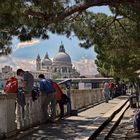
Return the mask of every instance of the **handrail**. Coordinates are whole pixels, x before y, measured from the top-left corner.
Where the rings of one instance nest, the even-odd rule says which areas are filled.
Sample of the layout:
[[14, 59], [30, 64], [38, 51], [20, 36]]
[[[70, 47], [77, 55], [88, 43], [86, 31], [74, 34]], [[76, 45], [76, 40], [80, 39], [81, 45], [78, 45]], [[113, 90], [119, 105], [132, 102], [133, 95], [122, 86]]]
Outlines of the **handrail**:
[[65, 85], [67, 89], [69, 89], [71, 85], [72, 80], [71, 79], [67, 79], [65, 80], [60, 82], [57, 84], [64, 85]]

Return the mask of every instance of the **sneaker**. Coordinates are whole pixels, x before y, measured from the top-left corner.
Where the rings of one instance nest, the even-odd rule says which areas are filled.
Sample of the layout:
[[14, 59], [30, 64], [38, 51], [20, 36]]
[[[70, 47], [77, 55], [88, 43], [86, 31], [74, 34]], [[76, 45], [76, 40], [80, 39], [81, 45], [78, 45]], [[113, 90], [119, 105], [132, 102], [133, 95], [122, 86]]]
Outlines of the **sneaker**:
[[58, 120], [64, 120], [64, 117], [59, 117]]
[[108, 103], [110, 101], [107, 100], [104, 102]]

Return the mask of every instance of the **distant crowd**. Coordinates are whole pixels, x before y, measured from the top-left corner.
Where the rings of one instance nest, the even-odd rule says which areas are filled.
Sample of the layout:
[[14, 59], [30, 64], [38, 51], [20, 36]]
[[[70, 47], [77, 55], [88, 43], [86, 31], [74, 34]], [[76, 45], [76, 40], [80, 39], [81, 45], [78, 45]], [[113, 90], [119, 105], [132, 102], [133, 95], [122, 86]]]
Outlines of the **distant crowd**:
[[125, 83], [124, 82], [123, 80], [120, 84], [119, 82], [117, 83], [114, 82], [110, 80], [109, 82], [104, 82], [103, 85], [103, 92], [106, 102], [107, 102], [115, 97], [122, 95], [125, 95], [126, 93], [127, 87]]

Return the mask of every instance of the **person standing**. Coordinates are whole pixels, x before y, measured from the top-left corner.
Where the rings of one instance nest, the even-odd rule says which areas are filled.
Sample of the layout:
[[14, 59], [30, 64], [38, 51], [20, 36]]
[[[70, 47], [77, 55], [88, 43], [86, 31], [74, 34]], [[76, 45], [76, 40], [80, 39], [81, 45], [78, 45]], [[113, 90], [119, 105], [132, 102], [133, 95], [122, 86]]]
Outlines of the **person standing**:
[[115, 98], [114, 97], [114, 84], [110, 79], [109, 86], [110, 98], [111, 99]]
[[[48, 122], [48, 120], [52, 122], [54, 122], [55, 117], [56, 113], [56, 103], [55, 94], [55, 90], [53, 86], [53, 81], [49, 79], [46, 79], [44, 75], [42, 74], [41, 73], [38, 77], [40, 80], [40, 89], [41, 93], [45, 95], [43, 99], [43, 102], [42, 106], [43, 112], [47, 120]], [[48, 107], [50, 103], [51, 112], [51, 116], [49, 116]]]
[[31, 94], [32, 92], [32, 91], [34, 84], [34, 78], [32, 74], [30, 72], [22, 70], [23, 69], [18, 69], [17, 72], [17, 76], [21, 77], [20, 78], [19, 80], [18, 78], [18, 88], [17, 101], [22, 108], [22, 114], [23, 116], [22, 115], [23, 119], [25, 114], [24, 110], [24, 107], [26, 104], [27, 99], [26, 101], [25, 98], [25, 94]]
[[17, 72], [17, 76], [18, 76], [22, 77], [22, 87], [26, 95], [27, 94], [31, 94], [34, 84], [34, 78], [32, 74], [30, 72], [22, 70], [23, 69], [18, 69]]
[[108, 82], [104, 82], [103, 88], [103, 92], [105, 99], [106, 103], [108, 103], [109, 99], [109, 93], [110, 95], [109, 86]]

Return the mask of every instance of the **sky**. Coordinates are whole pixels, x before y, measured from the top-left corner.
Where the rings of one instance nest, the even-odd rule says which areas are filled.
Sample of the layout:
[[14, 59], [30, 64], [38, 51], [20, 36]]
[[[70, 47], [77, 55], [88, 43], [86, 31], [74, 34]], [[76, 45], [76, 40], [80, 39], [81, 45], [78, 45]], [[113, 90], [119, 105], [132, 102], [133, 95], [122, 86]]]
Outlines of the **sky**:
[[[84, 68], [80, 65], [84, 65], [86, 69], [88, 65], [88, 70], [84, 73], [87, 74], [97, 73], [96, 66], [94, 63], [94, 61], [96, 58], [96, 54], [94, 51], [94, 46], [88, 49], [81, 48], [79, 45], [79, 41], [80, 42], [77, 37], [74, 36], [70, 38], [65, 37], [65, 36], [53, 34], [50, 33], [50, 37], [49, 40], [41, 40], [33, 39], [32, 41], [28, 42], [19, 42], [19, 41], [16, 37], [13, 39], [13, 43], [12, 45], [13, 51], [11, 55], [5, 57], [1, 57], [0, 60], [1, 67], [0, 68], [4, 66], [5, 65], [11, 65], [15, 70], [18, 68], [22, 68], [28, 70], [35, 70], [35, 60], [38, 54], [42, 57], [40, 58], [43, 59], [47, 51], [49, 56], [52, 59], [58, 52], [60, 44], [61, 46], [61, 42], [62, 42], [64, 46], [66, 51], [70, 56], [72, 60], [73, 64], [78, 70], [80, 73], [81, 71], [80, 67]], [[104, 6], [100, 6], [102, 7], [95, 7], [88, 9], [95, 12], [93, 13], [105, 13], [109, 15], [111, 15], [111, 12], [108, 7]], [[84, 74], [83, 70], [82, 73]]]

